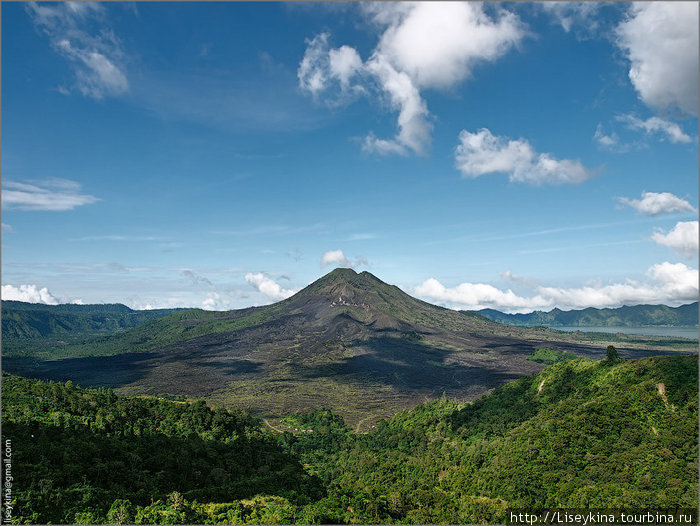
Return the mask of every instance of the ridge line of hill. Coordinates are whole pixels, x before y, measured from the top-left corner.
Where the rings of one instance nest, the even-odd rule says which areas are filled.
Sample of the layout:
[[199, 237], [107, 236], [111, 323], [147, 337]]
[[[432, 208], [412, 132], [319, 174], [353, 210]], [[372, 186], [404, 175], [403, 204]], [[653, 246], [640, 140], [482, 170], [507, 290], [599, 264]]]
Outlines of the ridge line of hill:
[[698, 327], [698, 301], [676, 307], [671, 307], [662, 304], [654, 305], [641, 305], [625, 306], [614, 308], [590, 308], [565, 311], [557, 308], [547, 311], [535, 311], [524, 314], [509, 314], [493, 309], [485, 309], [474, 311], [462, 311], [475, 313], [497, 322], [511, 325], [529, 327], [542, 325], [551, 327], [564, 326], [611, 326], [634, 327], [658, 326], [679, 327]]

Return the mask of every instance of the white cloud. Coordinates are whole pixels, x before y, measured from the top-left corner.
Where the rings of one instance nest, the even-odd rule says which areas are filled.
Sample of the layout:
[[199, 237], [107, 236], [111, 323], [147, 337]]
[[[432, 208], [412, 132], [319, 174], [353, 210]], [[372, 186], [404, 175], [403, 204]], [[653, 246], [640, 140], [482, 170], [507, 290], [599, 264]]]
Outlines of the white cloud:
[[361, 58], [355, 49], [348, 46], [342, 46], [337, 49], [330, 49], [329, 42], [330, 34], [322, 33], [307, 42], [307, 48], [297, 72], [300, 87], [311, 93], [315, 100], [321, 100], [321, 95], [324, 94], [323, 102], [333, 107], [350, 101], [352, 95], [362, 93], [365, 89], [358, 83], [354, 84], [350, 83], [355, 75], [361, 75], [363, 71], [363, 66]]
[[598, 29], [598, 20], [595, 15], [597, 15], [602, 3], [589, 1], [581, 2], [557, 1], [541, 2], [537, 4], [555, 19], [568, 34], [574, 28], [581, 28], [589, 34]]
[[321, 266], [326, 266], [332, 264], [343, 266], [350, 266], [350, 261], [346, 257], [342, 251], [343, 250], [337, 249], [339, 250], [330, 250], [325, 252], [322, 257], [321, 262]]
[[[69, 2], [50, 5], [31, 2], [27, 6], [27, 10], [35, 25], [47, 35], [54, 50], [65, 58], [72, 64], [76, 77], [75, 88], [84, 95], [97, 99], [107, 96], [118, 96], [128, 91], [129, 83], [126, 75], [125, 58], [120, 42], [111, 30], [104, 28], [97, 34], [91, 34], [86, 28], [94, 23], [103, 21], [105, 14], [103, 6], [96, 2]], [[68, 92], [63, 85], [58, 88], [63, 93]]]
[[40, 289], [35, 285], [21, 285], [18, 287], [11, 285], [2, 285], [2, 299], [34, 303], [39, 303], [51, 305], [56, 305], [60, 302], [50, 293], [46, 287]]
[[99, 51], [73, 46], [69, 40], [64, 39], [57, 43], [58, 48], [66, 57], [83, 66], [76, 68], [77, 84], [79, 90], [85, 95], [99, 100], [105, 96], [116, 96], [122, 94], [128, 90], [128, 81], [123, 71], [109, 58]]
[[207, 293], [207, 297], [202, 303], [202, 308], [205, 310], [229, 310], [230, 302], [222, 297], [219, 293], [213, 292]]
[[463, 129], [459, 136], [460, 143], [457, 147], [455, 153], [456, 166], [465, 177], [475, 178], [489, 173], [507, 173], [511, 182], [521, 182], [535, 185], [569, 183], [579, 183], [593, 175], [577, 160], [558, 160], [546, 153], [539, 155], [525, 139], [516, 140], [492, 135], [488, 129], [482, 128], [476, 134]]
[[329, 66], [331, 74], [338, 79], [342, 87], [347, 89], [350, 84], [351, 79], [362, 67], [362, 61], [358, 53], [354, 48], [344, 45], [337, 49], [333, 49], [329, 51]]
[[346, 239], [349, 241], [355, 241], [368, 240], [375, 239], [378, 237], [376, 234], [370, 233], [356, 233], [351, 235]]
[[335, 250], [329, 250], [324, 253], [321, 259], [321, 267], [332, 265], [343, 267], [355, 268], [361, 266], [366, 266], [368, 263], [366, 259], [362, 257], [356, 257], [354, 261], [348, 259], [340, 249]]
[[671, 248], [679, 255], [690, 258], [698, 255], [699, 243], [698, 239], [699, 235], [698, 221], [689, 221], [685, 222], [678, 222], [673, 229], [666, 234], [661, 230], [653, 234], [651, 239], [658, 244]]
[[348, 96], [362, 93], [377, 96], [398, 113], [397, 135], [390, 139], [377, 138], [372, 132], [367, 135], [363, 144], [363, 150], [384, 154], [424, 154], [430, 144], [432, 128], [430, 114], [420, 91], [426, 89], [450, 89], [468, 78], [476, 64], [496, 60], [520, 42], [525, 34], [519, 19], [513, 14], [501, 9], [491, 9], [493, 16], [488, 15], [481, 3], [435, 2], [361, 4], [360, 9], [373, 23], [381, 33], [377, 46], [364, 63], [356, 49], [346, 45], [336, 49], [330, 49], [328, 44], [329, 34], [323, 33], [310, 40], [298, 70], [300, 88], [309, 92], [317, 99], [325, 92], [327, 103], [334, 104], [349, 101]]
[[2, 205], [9, 209], [13, 208], [21, 210], [34, 211], [60, 211], [71, 210], [79, 206], [100, 201], [97, 197], [80, 193], [80, 184], [75, 182], [61, 179], [49, 179], [44, 181], [35, 183], [24, 183], [8, 181], [3, 184], [4, 188], [2, 192]]
[[529, 285], [533, 285], [537, 284], [537, 280], [531, 278], [520, 276], [515, 274], [509, 269], [504, 272], [499, 272], [499, 276], [505, 281], [509, 281], [522, 284]]
[[626, 54], [631, 64], [629, 77], [641, 100], [648, 106], [659, 109], [671, 109], [678, 108], [687, 114], [698, 115], [698, 2], [637, 2], [630, 7], [628, 19], [620, 24], [617, 29], [617, 44]]
[[662, 133], [673, 143], [688, 143], [692, 141], [691, 137], [684, 133], [678, 124], [658, 117], [653, 117], [643, 120], [631, 115], [618, 116], [618, 120], [626, 123], [629, 128], [636, 130], [644, 130], [647, 134], [658, 133]]
[[652, 192], [642, 192], [642, 199], [630, 199], [623, 197], [617, 197], [620, 202], [629, 206], [642, 213], [653, 216], [665, 213], [684, 212], [695, 212], [694, 208], [688, 201], [684, 200], [669, 192], [656, 193]]
[[630, 145], [621, 143], [618, 135], [614, 132], [609, 135], [606, 135], [601, 124], [598, 124], [593, 138], [601, 148], [608, 151], [621, 153], [629, 150]]
[[381, 56], [399, 70], [405, 72], [419, 88], [433, 88], [444, 89], [453, 87], [470, 76], [475, 65], [484, 61], [492, 61], [501, 57], [524, 37], [522, 25], [516, 15], [501, 9], [495, 17], [489, 17], [482, 4], [463, 2], [418, 2], [398, 7], [391, 4], [384, 4], [376, 7], [389, 11], [386, 19], [390, 21], [374, 53], [374, 57]]
[[430, 278], [415, 289], [415, 293], [420, 297], [463, 306], [469, 309], [479, 309], [489, 307], [518, 311], [523, 309], [527, 310], [549, 306], [549, 301], [539, 296], [527, 298], [516, 295], [512, 290], [503, 291], [491, 285], [480, 283], [462, 283], [453, 288], [448, 288], [434, 278]]
[[7, 232], [9, 233], [14, 232], [14, 230], [12, 226], [8, 224], [2, 223], [2, 230], [3, 232]]
[[192, 308], [193, 302], [190, 302], [181, 298], [174, 298], [142, 300], [138, 298], [132, 298], [124, 304], [135, 310], [149, 310], [160, 309], [183, 308]]
[[433, 277], [414, 289], [415, 294], [426, 299], [462, 309], [475, 310], [486, 308], [493, 308], [507, 312], [528, 312], [534, 310], [549, 310], [555, 307], [563, 309], [580, 309], [588, 307], [604, 308], [647, 303], [677, 305], [698, 299], [698, 271], [683, 264], [665, 262], [651, 266], [646, 273], [650, 281], [643, 283], [628, 280], [624, 283], [586, 285], [576, 288], [565, 288], [541, 286], [536, 288], [536, 294], [531, 296], [518, 296], [509, 289], [504, 291], [487, 284], [463, 283], [451, 288], [445, 286]]
[[277, 301], [285, 299], [291, 296], [297, 292], [296, 290], [283, 288], [273, 280], [267, 277], [262, 273], [248, 273], [244, 276], [246, 281], [271, 300]]
[[312, 39], [307, 41], [307, 48], [298, 69], [297, 75], [299, 80], [299, 84], [301, 88], [310, 92], [314, 97], [318, 97], [321, 92], [327, 89], [330, 77], [330, 60], [328, 56], [328, 33], [321, 33]]
[[663, 263], [654, 265], [648, 270], [647, 274], [655, 281], [663, 285], [666, 291], [672, 293], [678, 297], [680, 301], [687, 300], [692, 300], [697, 301], [698, 297], [698, 270], [688, 267], [681, 263], [672, 264], [668, 261]]
[[399, 111], [398, 122], [398, 133], [394, 139], [389, 140], [376, 138], [373, 133], [368, 134], [363, 145], [363, 150], [376, 152], [382, 154], [407, 154], [410, 150], [417, 154], [424, 154], [431, 141], [432, 124], [428, 120], [429, 114], [427, 106], [421, 97], [418, 89], [406, 73], [398, 71], [382, 55], [378, 55], [367, 64], [367, 70], [376, 76], [383, 88], [389, 96], [390, 103], [393, 108]]

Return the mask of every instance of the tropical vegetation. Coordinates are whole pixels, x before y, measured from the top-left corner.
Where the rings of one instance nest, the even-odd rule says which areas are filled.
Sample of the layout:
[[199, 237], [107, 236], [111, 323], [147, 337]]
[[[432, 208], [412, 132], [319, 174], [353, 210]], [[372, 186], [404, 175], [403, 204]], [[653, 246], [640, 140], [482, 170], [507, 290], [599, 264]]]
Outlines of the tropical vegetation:
[[535, 375], [516, 380], [472, 402], [442, 398], [403, 411], [365, 433], [355, 433], [339, 415], [324, 409], [281, 416], [282, 433], [274, 433], [261, 421], [243, 413], [208, 407], [203, 401], [181, 402], [151, 397], [122, 397], [107, 389], [83, 389], [68, 383], [47, 382], [6, 375], [3, 379], [3, 436], [13, 440], [13, 515], [16, 522], [101, 523], [503, 523], [510, 508], [585, 508], [698, 509], [698, 368], [697, 355], [638, 359], [563, 360]]

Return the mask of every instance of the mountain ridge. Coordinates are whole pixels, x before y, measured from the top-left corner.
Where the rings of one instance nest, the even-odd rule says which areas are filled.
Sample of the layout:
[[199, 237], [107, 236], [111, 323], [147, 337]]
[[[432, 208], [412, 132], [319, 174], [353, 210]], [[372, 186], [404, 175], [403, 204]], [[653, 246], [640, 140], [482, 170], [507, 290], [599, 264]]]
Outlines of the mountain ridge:
[[662, 304], [654, 305], [649, 304], [600, 309], [592, 307], [582, 309], [565, 311], [557, 308], [547, 312], [543, 311], [535, 311], [525, 314], [509, 314], [493, 309], [485, 309], [477, 311], [464, 311], [479, 314], [496, 322], [520, 326], [531, 326], [544, 325], [553, 327], [560, 326], [658, 326], [685, 327], [698, 327], [698, 301], [676, 307], [670, 307]]
[[73, 341], [90, 337], [111, 335], [130, 329], [148, 321], [156, 319], [183, 309], [134, 310], [122, 304], [92, 304], [88, 305], [70, 304], [48, 305], [6, 300], [2, 300], [2, 335], [3, 343], [12, 345], [21, 341], [30, 341], [49, 344], [56, 339], [69, 339]]

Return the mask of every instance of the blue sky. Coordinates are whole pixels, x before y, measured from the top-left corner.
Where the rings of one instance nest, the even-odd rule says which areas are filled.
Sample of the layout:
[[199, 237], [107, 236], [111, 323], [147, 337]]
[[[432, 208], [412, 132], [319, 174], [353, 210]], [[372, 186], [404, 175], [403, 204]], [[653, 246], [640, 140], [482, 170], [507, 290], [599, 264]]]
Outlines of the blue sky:
[[235, 3], [2, 3], [2, 298], [41, 302], [124, 303], [135, 308], [186, 306], [225, 310], [281, 300], [339, 265], [368, 271], [426, 301], [461, 309], [495, 308], [511, 312], [656, 303], [680, 305], [698, 296], [698, 3], [380, 3]]

